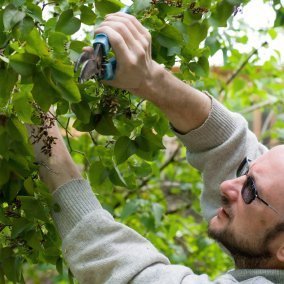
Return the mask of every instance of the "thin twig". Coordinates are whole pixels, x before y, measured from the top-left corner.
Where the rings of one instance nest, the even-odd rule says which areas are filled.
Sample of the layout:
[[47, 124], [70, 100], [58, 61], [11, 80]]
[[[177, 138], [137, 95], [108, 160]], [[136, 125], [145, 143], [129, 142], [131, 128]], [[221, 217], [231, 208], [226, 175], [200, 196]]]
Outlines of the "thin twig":
[[47, 164], [41, 161], [38, 162], [34, 162], [35, 165], [39, 165], [44, 167], [48, 169], [49, 171], [57, 175], [60, 174], [56, 172], [46, 165]]
[[69, 149], [70, 153], [75, 152], [73, 153], [77, 153], [83, 155], [86, 160], [89, 166], [90, 164], [90, 163], [85, 153], [78, 150], [74, 150], [71, 145], [69, 135], [68, 129], [70, 121], [70, 116], [67, 121], [66, 127], [64, 127], [66, 135], [67, 142]]
[[[225, 83], [225, 86], [227, 86], [235, 79], [248, 63], [252, 56], [258, 53], [259, 49], [268, 44], [267, 42], [263, 42], [259, 48], [257, 48], [253, 49], [246, 59], [244, 61], [240, 66], [232, 75]], [[220, 93], [219, 101], [222, 102], [225, 100], [226, 95], [225, 91], [225, 87], [224, 86], [220, 89], [219, 93]]]
[[142, 99], [137, 105], [134, 111], [134, 113], [137, 111], [140, 106], [145, 100], [146, 99]]
[[73, 136], [64, 126], [57, 118], [51, 111], [47, 112], [54, 118], [55, 118], [55, 119], [61, 127], [67, 131], [70, 136]]
[[269, 100], [262, 102], [259, 103], [245, 109], [241, 111], [238, 112], [241, 114], [246, 114], [254, 111], [258, 109], [262, 108], [266, 106], [273, 105], [279, 102], [279, 100], [277, 99], [269, 99]]
[[263, 135], [267, 130], [271, 122], [274, 117], [274, 112], [275, 111], [271, 110], [265, 120], [262, 127], [261, 131], [261, 135]]
[[90, 137], [94, 145], [97, 146], [98, 144], [92, 135], [92, 132], [89, 132]]
[[[175, 158], [179, 152], [180, 148], [180, 146], [178, 146], [173, 153], [165, 163], [159, 168], [159, 172], [163, 171], [166, 168], [172, 163], [175, 162]], [[140, 188], [142, 188], [150, 181], [153, 176], [154, 175], [151, 175], [149, 176], [145, 179], [144, 179], [140, 185]]]

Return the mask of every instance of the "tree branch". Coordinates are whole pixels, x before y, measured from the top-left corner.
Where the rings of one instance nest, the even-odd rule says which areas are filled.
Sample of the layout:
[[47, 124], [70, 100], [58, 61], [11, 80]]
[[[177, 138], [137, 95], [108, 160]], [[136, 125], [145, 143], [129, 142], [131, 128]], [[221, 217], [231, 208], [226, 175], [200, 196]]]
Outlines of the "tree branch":
[[[166, 168], [173, 162], [175, 161], [175, 158], [179, 152], [180, 148], [180, 145], [179, 145], [172, 154], [166, 162], [162, 165], [161, 166], [159, 169], [160, 172], [164, 170]], [[144, 179], [140, 185], [140, 188], [142, 188], [150, 181], [153, 176], [153, 174], [149, 176], [145, 179]]]
[[235, 79], [248, 63], [252, 56], [258, 53], [259, 49], [269, 44], [267, 42], [263, 42], [259, 48], [257, 48], [253, 49], [246, 59], [244, 61], [240, 66], [231, 76], [225, 83], [225, 86], [224, 86], [220, 89], [219, 93], [220, 93], [219, 101], [222, 102], [225, 100], [226, 95], [225, 91], [225, 87], [226, 85], [227, 86]]

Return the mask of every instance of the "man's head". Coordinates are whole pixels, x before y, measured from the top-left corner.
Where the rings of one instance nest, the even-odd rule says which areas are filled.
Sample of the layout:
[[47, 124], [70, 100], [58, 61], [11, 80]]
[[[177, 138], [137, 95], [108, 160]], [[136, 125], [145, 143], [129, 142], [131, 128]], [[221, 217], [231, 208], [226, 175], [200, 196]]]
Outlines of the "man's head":
[[[250, 164], [249, 170], [246, 174], [231, 180], [224, 181], [220, 186], [223, 207], [219, 209], [217, 215], [210, 220], [208, 232], [210, 236], [214, 238], [229, 250], [233, 257], [238, 268], [273, 268], [284, 269], [284, 167], [284, 146], [277, 146]], [[248, 204], [243, 200], [250, 196], [241, 193], [245, 184], [250, 191], [254, 185], [257, 191], [258, 197]], [[250, 202], [249, 197], [246, 202]]]

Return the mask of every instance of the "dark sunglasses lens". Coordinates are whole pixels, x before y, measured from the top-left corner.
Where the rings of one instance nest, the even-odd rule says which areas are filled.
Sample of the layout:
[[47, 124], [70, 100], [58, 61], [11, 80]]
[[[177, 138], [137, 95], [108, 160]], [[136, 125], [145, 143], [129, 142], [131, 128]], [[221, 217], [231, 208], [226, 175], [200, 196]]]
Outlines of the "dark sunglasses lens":
[[242, 197], [243, 199], [246, 204], [250, 204], [255, 198], [255, 194], [254, 183], [253, 179], [250, 177], [248, 177], [242, 189], [242, 193], [241, 191]]
[[240, 165], [237, 171], [237, 177], [243, 176], [244, 175], [248, 173], [249, 167], [248, 159], [246, 158], [245, 158]]

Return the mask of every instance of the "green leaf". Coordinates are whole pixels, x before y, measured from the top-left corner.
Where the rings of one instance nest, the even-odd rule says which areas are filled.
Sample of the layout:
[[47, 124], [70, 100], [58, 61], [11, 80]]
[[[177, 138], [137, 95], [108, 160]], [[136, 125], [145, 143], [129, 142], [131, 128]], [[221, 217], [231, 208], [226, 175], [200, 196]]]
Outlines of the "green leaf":
[[31, 118], [33, 113], [32, 101], [31, 88], [30, 86], [24, 85], [25, 86], [21, 86], [20, 92], [15, 93], [13, 97], [13, 106], [16, 113], [20, 120], [24, 121], [23, 122], [32, 124]]
[[123, 6], [123, 5], [120, 1], [116, 0], [96, 0], [95, 3], [96, 10], [98, 11], [101, 16], [105, 16], [107, 14], [113, 13], [119, 11]]
[[5, 284], [6, 280], [5, 282], [4, 273], [1, 263], [0, 265], [0, 284]]
[[38, 251], [42, 249], [42, 244], [41, 244], [43, 240], [41, 232], [38, 230], [33, 229], [25, 233], [24, 239], [27, 241], [27, 245], [34, 249]]
[[55, 80], [59, 82], [64, 84], [64, 83], [74, 77], [74, 68], [70, 63], [69, 65], [65, 64], [58, 60], [53, 60], [51, 68], [52, 74]]
[[113, 184], [117, 186], [123, 187], [127, 187], [127, 185], [119, 170], [115, 165], [114, 168], [109, 171], [109, 175], [108, 176], [110, 180], [112, 183]]
[[12, 5], [8, 5], [5, 9], [4, 11], [3, 18], [4, 29], [5, 31], [9, 31], [18, 23], [24, 19], [25, 15], [25, 13], [21, 11], [19, 11], [16, 7]]
[[3, 15], [4, 11], [2, 11], [4, 10], [0, 11], [0, 48], [4, 47], [8, 39], [8, 34], [4, 32], [4, 30]]
[[48, 43], [50, 47], [51, 46], [55, 52], [62, 53], [66, 52], [65, 51], [65, 44], [68, 40], [67, 36], [63, 33], [59, 32], [50, 32], [48, 39]]
[[156, 37], [156, 39], [159, 43], [160, 45], [168, 48], [179, 47], [182, 45], [183, 39], [183, 38], [179, 31], [174, 27], [170, 25], [167, 25], [159, 31]]
[[122, 220], [123, 220], [131, 215], [136, 212], [137, 212], [137, 211], [139, 207], [139, 203], [137, 199], [133, 199], [135, 200], [131, 200], [126, 203], [122, 211], [120, 216]]
[[16, 238], [24, 231], [28, 229], [30, 230], [33, 226], [33, 224], [29, 222], [30, 221], [25, 218], [21, 218], [19, 219], [15, 219], [13, 222], [12, 230], [11, 232], [11, 236], [12, 238]]
[[87, 132], [89, 132], [95, 129], [99, 134], [108, 136], [109, 135], [118, 135], [119, 133], [117, 129], [115, 127], [111, 116], [106, 114], [105, 115], [99, 114], [92, 114], [89, 123], [84, 123], [79, 120], [76, 120], [73, 125], [73, 127], [80, 131]]
[[144, 10], [145, 10], [151, 6], [151, 2], [153, 1], [150, 0], [134, 0], [131, 8], [133, 8], [135, 14], [136, 14]]
[[35, 185], [33, 180], [32, 177], [27, 177], [29, 178], [25, 179], [24, 183], [24, 187], [27, 193], [32, 196], [34, 193], [35, 189]]
[[125, 136], [121, 136], [116, 142], [114, 148], [114, 152], [117, 163], [118, 164], [120, 164], [127, 160], [131, 155], [135, 154], [136, 150], [136, 146], [134, 141]]
[[27, 14], [31, 17], [37, 22], [41, 23], [43, 22], [42, 15], [42, 9], [37, 5], [32, 3], [28, 3], [26, 4], [27, 6], [27, 11], [26, 9]]
[[153, 133], [152, 129], [148, 129], [144, 127], [141, 131], [141, 135], [136, 138], [135, 141], [139, 147], [141, 149], [145, 151], [153, 151], [165, 148], [162, 142], [162, 137], [158, 135]]
[[107, 167], [106, 169], [100, 161], [96, 161], [91, 164], [89, 172], [89, 178], [92, 185], [94, 186], [102, 184], [108, 176], [109, 173]]
[[152, 168], [149, 164], [144, 161], [142, 161], [140, 165], [140, 163], [136, 163], [130, 164], [131, 172], [133, 172], [134, 173], [136, 177], [145, 177], [151, 174], [152, 172]]
[[209, 63], [207, 58], [203, 56], [204, 57], [199, 58], [199, 61], [197, 63], [195, 62], [190, 63], [189, 65], [189, 69], [193, 71], [197, 76], [203, 77], [208, 76], [209, 72]]
[[161, 205], [157, 203], [153, 203], [152, 206], [152, 210], [155, 222], [156, 227], [160, 226], [161, 224], [162, 217], [163, 215], [164, 209]]
[[40, 56], [38, 57], [48, 56], [49, 54], [47, 46], [45, 42], [41, 36], [36, 28], [34, 28], [29, 34], [26, 39], [27, 43], [26, 50], [27, 52], [36, 55]]
[[215, 12], [213, 12], [211, 17], [210, 18], [214, 25], [220, 27], [226, 27], [228, 18], [232, 15], [234, 7], [234, 4], [229, 3], [226, 1], [221, 1], [217, 6]]
[[10, 57], [10, 64], [13, 69], [18, 73], [21, 75], [26, 76], [32, 75], [35, 71], [36, 67], [36, 63], [38, 62], [39, 58], [36, 56], [31, 54], [25, 53], [21, 54], [15, 54], [11, 56]]
[[61, 275], [63, 274], [63, 260], [60, 256], [56, 262], [56, 268], [57, 272]]
[[25, 17], [13, 30], [15, 34], [15, 37], [20, 41], [25, 41], [29, 34], [34, 28], [35, 25], [33, 19], [29, 17]]
[[70, 9], [63, 12], [62, 13], [59, 18], [55, 28], [56, 31], [64, 33], [68, 35], [71, 35], [78, 31], [80, 28], [81, 24], [80, 20], [73, 15], [73, 11], [74, 10]]
[[45, 222], [48, 222], [49, 220], [46, 212], [42, 204], [38, 200], [33, 197], [29, 196], [18, 196], [18, 198], [21, 202], [21, 208], [24, 210], [26, 218], [30, 220], [32, 220], [36, 219], [41, 220]]
[[83, 6], [82, 5], [80, 9], [81, 11], [81, 22], [87, 25], [94, 25], [96, 19], [96, 15], [92, 10], [92, 8], [84, 5]]
[[56, 95], [57, 95], [56, 90], [53, 88], [50, 77], [48, 80], [48, 70], [41, 72], [39, 72], [33, 76], [33, 81], [34, 85], [32, 90], [32, 94], [34, 99], [39, 106], [40, 106], [43, 111], [47, 112], [52, 104], [56, 102], [58, 98]]
[[204, 21], [202, 24], [198, 23], [196, 23], [190, 26], [190, 33], [188, 46], [189, 44], [190, 48], [194, 49], [198, 48], [200, 43], [206, 38], [208, 30], [208, 27], [207, 22]]
[[0, 87], [1, 85], [0, 92], [0, 106], [3, 107], [6, 105], [11, 96], [11, 94], [13, 90], [18, 79], [18, 75], [15, 73], [13, 69], [0, 69]]
[[10, 258], [6, 258], [4, 262], [6, 264], [3, 266], [3, 270], [7, 279], [13, 282], [14, 283], [19, 283], [21, 278], [22, 262], [22, 261], [20, 257], [8, 257]]
[[84, 101], [81, 102], [76, 104], [72, 104], [71, 106], [72, 110], [76, 115], [77, 118], [84, 123], [89, 123], [91, 116], [91, 110], [88, 103]]
[[80, 101], [81, 99], [80, 90], [79, 92], [78, 85], [74, 82], [75, 81], [71, 79], [67, 81], [66, 81], [63, 83], [60, 82], [57, 86], [59, 88], [61, 96], [67, 101], [71, 103], [75, 103]]
[[209, 47], [211, 52], [211, 56], [212, 56], [220, 49], [221, 45], [220, 43], [216, 37], [217, 36], [210, 36], [209, 38], [208, 36], [205, 42], [205, 45]]
[[119, 133], [115, 126], [113, 122], [112, 116], [106, 114], [102, 116], [101, 115], [101, 119], [97, 120], [95, 124], [95, 129], [99, 134], [107, 136], [112, 135], [118, 135]]
[[279, 27], [284, 26], [284, 9], [283, 8], [279, 9], [276, 13], [276, 16], [274, 24], [274, 27]]

